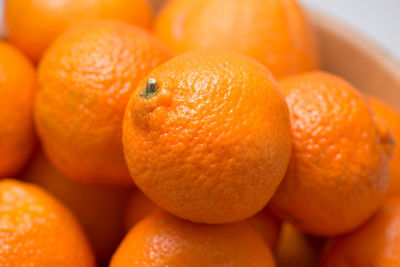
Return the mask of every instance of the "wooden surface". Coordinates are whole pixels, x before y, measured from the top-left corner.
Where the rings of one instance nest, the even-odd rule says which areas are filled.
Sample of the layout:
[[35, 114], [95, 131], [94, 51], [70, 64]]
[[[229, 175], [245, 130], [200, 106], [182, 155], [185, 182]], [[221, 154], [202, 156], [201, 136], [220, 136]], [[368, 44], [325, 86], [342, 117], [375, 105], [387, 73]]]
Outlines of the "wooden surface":
[[400, 64], [392, 57], [380, 49], [372, 42], [366, 39], [350, 29], [348, 26], [339, 23], [331, 19], [313, 13], [310, 16], [315, 28], [320, 43], [323, 60], [324, 69], [345, 78], [362, 91], [375, 95], [388, 102], [400, 109]]

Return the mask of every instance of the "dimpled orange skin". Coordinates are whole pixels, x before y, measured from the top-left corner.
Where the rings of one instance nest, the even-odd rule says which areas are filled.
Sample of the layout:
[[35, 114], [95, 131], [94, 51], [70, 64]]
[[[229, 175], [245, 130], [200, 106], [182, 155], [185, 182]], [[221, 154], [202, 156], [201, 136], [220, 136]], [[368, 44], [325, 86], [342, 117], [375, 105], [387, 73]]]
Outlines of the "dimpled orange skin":
[[321, 267], [385, 267], [400, 266], [400, 199], [397, 197], [386, 199], [382, 206], [373, 217], [360, 228], [353, 232], [336, 238], [331, 241], [326, 248], [323, 254]]
[[367, 102], [360, 93], [347, 82], [336, 76], [322, 72], [312, 72], [285, 78], [279, 82], [291, 112], [292, 136], [292, 154], [287, 173], [270, 203], [271, 208], [283, 219], [290, 222], [301, 230], [317, 235], [328, 236], [337, 235], [355, 229], [368, 219], [377, 208], [388, 186], [389, 181], [388, 168], [392, 147], [389, 141], [389, 131], [379, 132], [373, 114]]
[[115, 250], [122, 239], [125, 233], [123, 229], [123, 220], [127, 198], [131, 190], [124, 188], [117, 188], [98, 186], [92, 186], [79, 184], [63, 176], [48, 160], [41, 150], [36, 155], [23, 174], [24, 180], [28, 182], [35, 183], [51, 193], [66, 205], [76, 215], [87, 234], [95, 252], [98, 258], [104, 260], [109, 258]]
[[38, 132], [48, 157], [53, 164], [64, 174], [68, 177], [82, 183], [95, 184], [120, 185], [132, 184], [125, 162], [122, 147], [122, 122], [124, 111], [130, 96], [139, 82], [148, 72], [161, 63], [167, 60], [171, 55], [167, 48], [147, 32], [138, 28], [121, 22], [111, 21], [87, 21], [75, 25], [57, 39], [47, 52], [40, 64], [38, 73], [40, 89], [35, 102], [35, 120]]
[[215, 225], [197, 224], [179, 219], [162, 211], [158, 211], [147, 217], [136, 225], [127, 235], [114, 255], [111, 261], [110, 267], [151, 266], [151, 267], [166, 266], [182, 267], [187, 266], [199, 267], [204, 266], [239, 266], [255, 266], [260, 267], [275, 266], [274, 260], [268, 247], [257, 233], [248, 225], [244, 223], [237, 223], [221, 225]]
[[0, 131], [0, 177], [5, 177], [17, 174], [28, 160], [32, 153], [36, 142], [33, 120], [33, 110], [32, 110], [34, 95], [37, 87], [35, 70], [32, 65], [24, 55], [12, 46], [0, 40], [0, 120], [1, 124]]
[[393, 140], [395, 144], [393, 155], [390, 164], [390, 182], [388, 192], [388, 194], [392, 195], [396, 195], [400, 196], [400, 112], [393, 107], [379, 99], [370, 96], [369, 100], [374, 111], [378, 119], [383, 121], [388, 124], [387, 127], [389, 127], [392, 133], [394, 139]]
[[176, 53], [180, 53], [195, 49], [232, 49], [252, 57], [268, 67], [275, 77], [289, 75], [316, 69], [320, 67], [318, 50], [313, 32], [304, 13], [295, 0], [172, 0], [165, 7], [155, 21], [154, 31], [157, 37], [170, 47]]
[[[275, 246], [279, 236], [281, 222], [267, 209], [269, 208], [265, 208], [255, 215], [245, 220], [245, 222], [249, 223], [271, 248]], [[126, 208], [125, 215], [125, 227], [126, 231], [128, 231], [141, 220], [159, 208], [148, 198], [139, 190], [135, 190], [131, 194], [128, 201]]]
[[[265, 67], [254, 60], [238, 53], [217, 50], [215, 51], [194, 51], [178, 56], [155, 69], [141, 82], [131, 98], [126, 111], [123, 128], [123, 144], [128, 167], [136, 185], [153, 201], [162, 208], [177, 216], [194, 222], [213, 223], [227, 223], [242, 220], [252, 216], [263, 208], [271, 198], [284, 175], [290, 155], [290, 125], [287, 105], [272, 76]], [[150, 98], [141, 97], [142, 91], [150, 77], [156, 79], [160, 90]]]
[[146, 0], [59, 0], [55, 2], [52, 0], [5, 0], [5, 37], [11, 42], [23, 50], [33, 61], [38, 62], [42, 55], [56, 37], [73, 24], [80, 21], [90, 19], [104, 19], [117, 20], [142, 27], [146, 28], [150, 28], [152, 21], [152, 12], [150, 7]]
[[66, 267], [95, 267], [95, 262], [94, 257], [84, 234], [73, 215], [68, 209], [42, 189], [34, 185], [10, 179], [3, 179], [0, 183], [0, 260], [0, 265], [5, 267], [18, 266], [32, 266], [49, 267], [53, 266]]

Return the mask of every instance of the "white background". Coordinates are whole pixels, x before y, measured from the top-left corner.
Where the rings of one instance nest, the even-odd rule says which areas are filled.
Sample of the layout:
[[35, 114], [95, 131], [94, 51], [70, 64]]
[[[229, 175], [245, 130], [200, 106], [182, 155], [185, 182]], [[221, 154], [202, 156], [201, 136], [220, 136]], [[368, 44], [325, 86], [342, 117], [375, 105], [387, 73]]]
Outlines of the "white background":
[[[380, 45], [395, 57], [400, 60], [400, 0], [298, 0], [306, 6], [310, 8], [320, 10], [328, 15], [336, 17], [347, 23]], [[0, 0], [0, 17], [2, 16], [3, 10], [3, 0]]]
[[377, 43], [400, 61], [400, 0], [299, 0], [306, 6], [312, 9], [320, 10], [328, 15], [338, 18], [345, 22]]

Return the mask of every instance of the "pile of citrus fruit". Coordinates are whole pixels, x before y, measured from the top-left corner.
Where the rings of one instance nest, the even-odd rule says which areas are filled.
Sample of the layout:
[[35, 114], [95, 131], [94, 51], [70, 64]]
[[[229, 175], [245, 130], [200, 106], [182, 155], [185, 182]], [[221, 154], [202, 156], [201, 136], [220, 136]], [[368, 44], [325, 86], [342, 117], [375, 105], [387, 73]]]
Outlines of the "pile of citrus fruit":
[[344, 79], [321, 70], [321, 60], [315, 36], [305, 12], [295, 0], [173, 0], [167, 1], [123, 0], [5, 0], [4, 13], [5, 38], [0, 44], [0, 266], [120, 267], [141, 266], [212, 266], [274, 266], [373, 267], [400, 266], [400, 151], [394, 140], [400, 138], [400, 113], [387, 104], [371, 96], [364, 95]]

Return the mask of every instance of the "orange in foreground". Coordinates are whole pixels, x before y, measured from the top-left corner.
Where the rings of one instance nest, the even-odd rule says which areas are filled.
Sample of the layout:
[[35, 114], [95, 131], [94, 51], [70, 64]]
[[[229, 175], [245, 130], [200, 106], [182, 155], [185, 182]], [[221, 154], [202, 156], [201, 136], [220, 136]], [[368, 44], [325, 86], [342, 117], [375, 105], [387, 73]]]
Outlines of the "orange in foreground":
[[0, 266], [47, 266], [70, 267], [95, 267], [95, 262], [94, 258], [83, 232], [71, 212], [54, 198], [37, 186], [9, 179], [0, 181], [0, 242], [1, 246], [0, 253]]
[[35, 71], [32, 65], [26, 57], [16, 49], [3, 41], [0, 41], [0, 125], [0, 177], [5, 177], [15, 175], [20, 171], [31, 155], [34, 148], [36, 139], [35, 137], [33, 119], [33, 100], [37, 85]]
[[137, 224], [127, 235], [114, 255], [111, 261], [110, 267], [151, 266], [155, 267], [162, 266], [172, 266], [176, 267], [185, 266], [201, 267], [226, 266], [239, 267], [246, 266], [251, 267], [276, 266], [270, 250], [259, 235], [248, 225], [244, 223], [237, 223], [222, 225], [214, 225], [196, 224], [176, 218], [164, 212], [160, 211], [154, 213]]
[[126, 232], [123, 230], [123, 218], [127, 197], [130, 190], [118, 188], [82, 185], [65, 177], [55, 169], [41, 151], [36, 154], [36, 156], [23, 175], [25, 180], [36, 184], [47, 190], [70, 208], [72, 212], [76, 215], [87, 234], [97, 255], [97, 257], [104, 260], [109, 258], [115, 250]]
[[177, 216], [194, 222], [213, 223], [226, 223], [242, 220], [253, 215], [262, 209], [272, 196], [283, 177], [290, 157], [290, 127], [288, 111], [285, 101], [272, 76], [267, 69], [253, 59], [237, 53], [221, 51], [194, 51], [176, 57], [152, 71], [146, 78], [142, 80], [130, 100], [125, 114], [123, 130], [123, 144], [128, 167], [136, 185], [153, 201], [159, 206]]
[[146, 28], [150, 28], [152, 21], [152, 12], [150, 7], [146, 0], [60, 0], [56, 1], [52, 0], [5, 0], [5, 33], [6, 38], [24, 51], [33, 61], [38, 62], [42, 55], [55, 38], [71, 25], [82, 20], [91, 19], [102, 19], [119, 20], [131, 24]]
[[353, 232], [336, 238], [329, 243], [324, 252], [321, 267], [343, 267], [347, 266], [358, 267], [387, 267], [400, 266], [400, 198], [392, 198], [385, 201], [382, 206], [372, 218], [360, 228]]
[[386, 124], [386, 127], [389, 127], [393, 135], [394, 139], [392, 140], [395, 145], [392, 159], [390, 163], [390, 182], [389, 186], [388, 193], [392, 195], [396, 195], [400, 196], [400, 112], [388, 104], [382, 101], [372, 97], [369, 97], [370, 102], [375, 113], [378, 119], [382, 122]]
[[[279, 221], [268, 209], [269, 208], [264, 208], [263, 210], [251, 217], [245, 220], [264, 240], [272, 249], [275, 246], [279, 236], [281, 223]], [[128, 231], [141, 220], [159, 208], [139, 190], [135, 190], [130, 196], [128, 202], [126, 206], [125, 217], [125, 227], [126, 231]]]
[[277, 77], [303, 72], [316, 69], [320, 66], [318, 50], [313, 32], [302, 9], [295, 0], [206, 0], [172, 0], [162, 10], [155, 23], [155, 33], [157, 37], [173, 49], [174, 53], [180, 53], [195, 49], [232, 49], [252, 57], [268, 67], [273, 74]]
[[40, 64], [38, 73], [40, 89], [37, 96], [35, 106], [35, 120], [38, 132], [47, 155], [52, 163], [66, 176], [79, 182], [91, 184], [123, 185], [132, 184], [125, 162], [122, 146], [122, 121], [125, 108], [131, 94], [140, 80], [152, 69], [169, 58], [171, 54], [166, 47], [148, 33], [138, 28], [121, 22], [109, 21], [88, 21], [75, 25], [56, 40], [46, 54]]
[[377, 209], [388, 186], [389, 180], [389, 161], [392, 149], [389, 129], [378, 129], [369, 105], [362, 95], [348, 83], [340, 78], [327, 73], [319, 72], [312, 72], [283, 79], [278, 83], [285, 95], [291, 113], [292, 135], [292, 155], [285, 178], [279, 187], [271, 202], [271, 208], [282, 218], [304, 231], [318, 235], [329, 236], [341, 234], [355, 229], [367, 220]]

